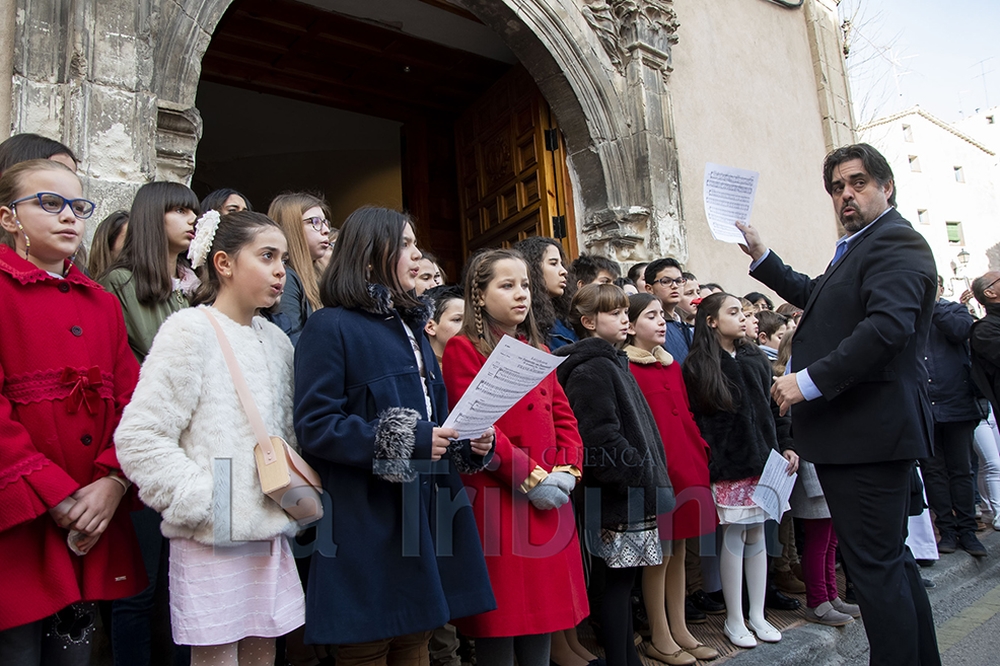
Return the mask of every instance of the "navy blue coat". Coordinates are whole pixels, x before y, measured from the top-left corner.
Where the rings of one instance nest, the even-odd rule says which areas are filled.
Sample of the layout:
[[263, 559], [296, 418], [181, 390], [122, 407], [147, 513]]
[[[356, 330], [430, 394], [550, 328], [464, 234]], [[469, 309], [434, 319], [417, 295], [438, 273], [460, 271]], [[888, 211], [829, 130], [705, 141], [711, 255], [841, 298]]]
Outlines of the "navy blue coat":
[[974, 320], [967, 308], [961, 304], [939, 299], [934, 308], [930, 330], [924, 356], [929, 378], [928, 393], [935, 422], [943, 423], [976, 420], [984, 418], [973, 391], [969, 345], [969, 336]]
[[490, 611], [496, 607], [471, 506], [458, 472], [477, 472], [488, 460], [472, 454], [467, 440], [453, 444], [447, 456], [437, 463], [430, 462], [432, 429], [446, 418], [448, 401], [435, 355], [423, 334], [421, 317], [410, 317], [406, 323], [420, 344], [432, 406], [429, 416], [414, 352], [399, 312], [387, 308], [379, 314], [336, 307], [319, 310], [307, 320], [295, 351], [295, 431], [306, 457], [320, 475], [332, 502], [326, 521], [332, 520], [332, 539], [337, 552], [314, 552], [308, 578], [305, 642], [312, 644], [345, 644], [365, 642], [436, 629], [453, 619]]
[[679, 364], [683, 362], [689, 351], [692, 340], [692, 329], [683, 322], [668, 318], [666, 324], [666, 328], [665, 341], [663, 346]]

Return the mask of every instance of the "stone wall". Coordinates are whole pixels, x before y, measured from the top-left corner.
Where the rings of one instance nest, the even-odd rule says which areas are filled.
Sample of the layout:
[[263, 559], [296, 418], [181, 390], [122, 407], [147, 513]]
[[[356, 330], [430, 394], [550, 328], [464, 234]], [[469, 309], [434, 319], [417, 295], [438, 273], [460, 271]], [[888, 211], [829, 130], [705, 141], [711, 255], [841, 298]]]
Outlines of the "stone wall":
[[[667, 254], [688, 260], [691, 235], [686, 227], [697, 223], [701, 206], [694, 177], [685, 174], [683, 164], [703, 159], [696, 148], [685, 159], [683, 145], [700, 144], [700, 135], [677, 123], [672, 95], [701, 96], [713, 71], [702, 60], [692, 62], [693, 72], [674, 71], [674, 51], [703, 37], [693, 30], [685, 35], [683, 11], [692, 4], [711, 5], [720, 20], [732, 22], [724, 33], [736, 31], [739, 42], [801, 42], [802, 48], [789, 61], [799, 83], [809, 80], [796, 96], [809, 99], [796, 120], [803, 127], [784, 125], [796, 142], [826, 131], [827, 141], [839, 142], [851, 122], [842, 114], [843, 73], [825, 53], [838, 46], [825, 7], [834, 0], [806, 0], [806, 11], [783, 10], [761, 0], [560, 0], [460, 0], [463, 5], [496, 31], [530, 71], [558, 118], [567, 142], [581, 250], [605, 254], [627, 264]], [[153, 179], [190, 180], [202, 125], [195, 103], [201, 58], [231, 0], [104, 0], [88, 3], [65, 0], [0, 0], [0, 8], [16, 4], [13, 45], [11, 126], [14, 132], [34, 131], [64, 140], [80, 157], [86, 194], [100, 203], [95, 220], [128, 203], [138, 186]], [[740, 11], [785, 13], [781, 32], [761, 32], [769, 26], [741, 22]], [[739, 72], [757, 63], [731, 60], [725, 63]], [[748, 129], [744, 136], [754, 136], [753, 118], [740, 120]], [[767, 89], [779, 82], [759, 81]], [[764, 140], [752, 152], [765, 150]]]

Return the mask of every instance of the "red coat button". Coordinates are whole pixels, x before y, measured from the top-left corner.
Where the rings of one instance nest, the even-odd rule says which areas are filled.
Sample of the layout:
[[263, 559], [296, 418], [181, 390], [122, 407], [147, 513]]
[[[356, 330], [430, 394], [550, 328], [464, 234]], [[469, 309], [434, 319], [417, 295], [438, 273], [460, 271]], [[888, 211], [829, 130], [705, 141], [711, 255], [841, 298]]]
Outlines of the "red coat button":
[[78, 337], [82, 336], [83, 331], [81, 327], [79, 326], [73, 326], [70, 330], [70, 331], [74, 336]]
[[70, 285], [64, 282], [60, 282], [58, 286], [58, 290], [63, 293], [68, 293], [70, 290]]

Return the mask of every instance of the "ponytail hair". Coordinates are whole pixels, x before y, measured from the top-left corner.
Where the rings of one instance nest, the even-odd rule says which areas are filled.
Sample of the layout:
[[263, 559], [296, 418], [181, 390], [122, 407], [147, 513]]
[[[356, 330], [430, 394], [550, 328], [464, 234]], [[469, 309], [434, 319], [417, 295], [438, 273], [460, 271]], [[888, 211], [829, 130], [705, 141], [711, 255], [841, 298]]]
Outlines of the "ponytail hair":
[[252, 241], [262, 229], [273, 227], [284, 233], [279, 225], [264, 214], [245, 210], [228, 214], [221, 217], [205, 263], [199, 270], [200, 284], [191, 301], [192, 306], [213, 303], [217, 298], [220, 287], [220, 280], [214, 264], [214, 256], [219, 252], [224, 252], [230, 256], [235, 256], [246, 245]]
[[[488, 357], [503, 336], [495, 320], [485, 308], [483, 302], [486, 289], [495, 276], [495, 264], [502, 260], [512, 259], [524, 263], [527, 269], [527, 263], [519, 252], [509, 249], [486, 249], [473, 256], [466, 269], [464, 291], [465, 307], [463, 325], [460, 333], [469, 339], [483, 355]], [[532, 311], [534, 304], [530, 304], [524, 321], [517, 327], [517, 333], [524, 336], [531, 347], [542, 348], [542, 339], [537, 329]]]
[[[705, 297], [698, 306], [692, 342], [688, 353], [682, 365], [682, 372], [687, 388], [692, 410], [698, 413], [710, 415], [720, 411], [732, 412], [735, 407], [733, 392], [735, 388], [725, 376], [722, 370], [720, 356], [724, 352], [720, 342], [718, 332], [708, 324], [708, 317], [718, 318], [724, 302], [729, 298], [738, 298], [726, 293], [719, 292]], [[737, 340], [735, 344], [741, 345], [743, 340]]]

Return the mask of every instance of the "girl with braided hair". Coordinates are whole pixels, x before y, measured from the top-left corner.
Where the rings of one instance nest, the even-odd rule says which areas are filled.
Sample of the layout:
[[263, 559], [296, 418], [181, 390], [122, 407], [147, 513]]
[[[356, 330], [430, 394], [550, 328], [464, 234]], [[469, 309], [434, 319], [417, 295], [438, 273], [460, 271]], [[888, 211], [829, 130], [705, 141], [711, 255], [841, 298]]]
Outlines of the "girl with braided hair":
[[[496, 422], [496, 454], [493, 463], [482, 474], [462, 476], [473, 498], [473, 509], [486, 552], [486, 561], [498, 609], [454, 622], [461, 632], [476, 639], [478, 666], [512, 666], [516, 655], [519, 666], [549, 666], [551, 636], [557, 636], [556, 647], [566, 646], [564, 631], [574, 629], [589, 611], [572, 506], [568, 499], [582, 473], [582, 443], [568, 401], [553, 372]], [[544, 351], [531, 309], [531, 284], [525, 259], [515, 250], [493, 249], [475, 255], [468, 266], [465, 283], [465, 315], [462, 331], [447, 343], [444, 354], [445, 383], [453, 406], [461, 397], [502, 337], [507, 334]], [[585, 651], [566, 663], [585, 665], [595, 657]]]

